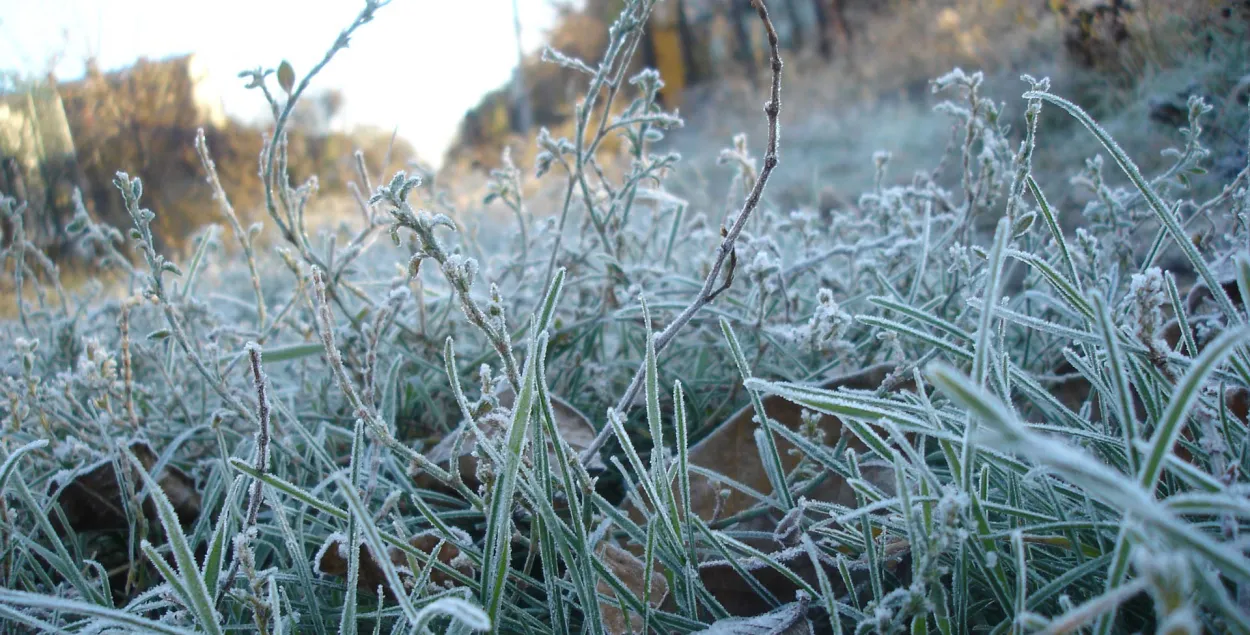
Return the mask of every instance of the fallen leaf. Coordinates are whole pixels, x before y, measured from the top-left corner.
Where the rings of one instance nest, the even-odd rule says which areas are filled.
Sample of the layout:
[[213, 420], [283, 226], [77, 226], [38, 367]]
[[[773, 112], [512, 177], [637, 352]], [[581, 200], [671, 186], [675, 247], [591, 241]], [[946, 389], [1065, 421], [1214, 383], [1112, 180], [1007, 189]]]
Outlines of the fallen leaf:
[[[1103, 410], [1099, 401], [1101, 395], [1095, 391], [1087, 379], [1076, 372], [1075, 368], [1065, 359], [1051, 375], [1067, 378], [1050, 385], [1051, 393], [1057, 397], [1062, 404], [1074, 412], [1079, 412], [1086, 402], [1092, 400], [1088, 416], [1093, 423], [1102, 422]], [[1207, 332], [1205, 339], [1192, 327], [1200, 322], [1219, 322], [1221, 314], [1215, 306], [1210, 288], [1199, 280], [1185, 292], [1185, 309], [1190, 327], [1190, 333], [1200, 353], [1219, 332], [1215, 331]], [[1226, 407], [1231, 415], [1245, 422], [1250, 404], [1250, 395], [1242, 388], [1229, 388], [1224, 395]], [[1184, 335], [1179, 320], [1173, 316], [1161, 328], [1161, 337], [1168, 350], [1189, 354], [1188, 348], [1180, 346]], [[1192, 462], [1193, 456], [1186, 444], [1194, 442], [1192, 428], [1186, 427], [1173, 450], [1177, 457], [1186, 462]], [[1219, 285], [1237, 308], [1245, 307], [1236, 281], [1224, 281]], [[1135, 386], [1130, 386], [1131, 401], [1137, 420], [1146, 420], [1148, 413]], [[1166, 374], [1170, 370], [1163, 368]], [[1179, 377], [1172, 376], [1173, 381]]]
[[[606, 567], [610, 569], [625, 586], [639, 598], [645, 598], [645, 564], [638, 557], [611, 541], [604, 541], [597, 550], [597, 555]], [[620, 635], [637, 632], [642, 629], [642, 618], [637, 615], [627, 615], [622, 612], [617, 602], [605, 601], [600, 600], [600, 609], [606, 631], [611, 635]], [[657, 608], [662, 604], [668, 593], [667, 583], [664, 577], [653, 568], [651, 579], [651, 594], [649, 602], [653, 608]], [[597, 592], [609, 598], [615, 598], [616, 594], [608, 583], [601, 579], [597, 585]]]
[[1230, 414], [1240, 420], [1243, 424], [1247, 422], [1250, 414], [1250, 392], [1246, 388], [1238, 387], [1232, 387], [1227, 389], [1225, 396], [1225, 402]]
[[[314, 562], [314, 571], [336, 577], [347, 577], [349, 563], [345, 537], [341, 534], [333, 534], [326, 541]], [[472, 572], [467, 565], [457, 566], [453, 564], [461, 553], [458, 547], [431, 533], [423, 533], [413, 537], [408, 541], [411, 546], [427, 554], [433, 554], [438, 547], [437, 560], [471, 577]], [[394, 595], [380, 565], [366, 545], [362, 543], [359, 547], [359, 557], [358, 588], [374, 593], [380, 585]], [[389, 547], [386, 556], [405, 580], [405, 584], [414, 579], [414, 574], [408, 567], [406, 555], [399, 548]], [[433, 585], [444, 586], [454, 583], [454, 578], [434, 567], [430, 573], [429, 580]]]
[[[745, 580], [732, 564], [724, 560], [709, 560], [699, 565], [699, 576], [703, 585], [732, 616], [754, 616], [773, 609], [773, 605], [757, 593], [749, 581]], [[734, 562], [779, 601], [795, 596], [801, 589], [793, 580], [757, 558], [737, 558]], [[853, 591], [864, 603], [870, 599], [869, 578], [866, 559], [862, 556], [849, 563], [854, 590], [847, 590], [838, 569], [836, 560], [826, 557], [820, 564], [837, 595], [841, 596]], [[768, 556], [802, 579], [810, 588], [819, 588], [819, 580], [815, 565], [803, 548], [797, 547], [772, 551]], [[889, 572], [902, 579], [909, 575], [910, 545], [904, 540], [893, 540], [883, 545], [879, 562]], [[671, 603], [664, 608], [671, 610], [677, 609]]]
[[[750, 404], [729, 417], [709, 435], [687, 450], [691, 464], [725, 476], [724, 481], [691, 471], [691, 512], [709, 524], [739, 514], [760, 505], [753, 496], [724, 484], [732, 480], [768, 495], [773, 491], [753, 436], [759, 425]], [[804, 550], [784, 543], [784, 518], [774, 509], [734, 523], [729, 529], [752, 537], [739, 540], [769, 555], [813, 587], [818, 586], [817, 570]], [[726, 560], [709, 560], [699, 564], [699, 575], [705, 587], [733, 616], [755, 616], [776, 608], [756, 593], [752, 585]], [[782, 573], [751, 557], [735, 561], [779, 600], [795, 597], [799, 587]], [[803, 495], [809, 500], [833, 503], [850, 508], [858, 506], [854, 490], [841, 476], [826, 473], [823, 480]], [[870, 367], [855, 373], [833, 378], [821, 384], [824, 389], [872, 390], [880, 387], [895, 367], [887, 364]], [[799, 430], [804, 408], [775, 395], [761, 399], [765, 411], [771, 419], [791, 430]], [[894, 492], [894, 473], [890, 465], [866, 461], [859, 464], [863, 478], [886, 492]], [[839, 418], [820, 414], [816, 425], [823, 433], [825, 446], [837, 445], [845, 431]], [[792, 471], [802, 459], [787, 440], [777, 436], [775, 440], [784, 470]], [[632, 520], [643, 526], [650, 520], [648, 513], [626, 502], [625, 511]], [[827, 577], [836, 585], [842, 584], [834, 561], [822, 563]], [[868, 447], [854, 435], [846, 437], [846, 447], [864, 455]], [[906, 560], [906, 548], [893, 554], [892, 567]], [[632, 543], [624, 547], [637, 555], [642, 547]], [[681, 511], [680, 498], [674, 481], [674, 497]], [[903, 382], [897, 389], [912, 389], [912, 382]], [[665, 610], [677, 610], [670, 599]], [[722, 489], [730, 491], [727, 497], [719, 496]]]
[[[123, 530], [131, 526], [126, 516], [122, 488], [115, 469], [117, 457], [109, 457], [53, 480], [49, 493], [59, 504], [69, 525], [75, 532]], [[157, 476], [157, 482], [170, 501], [183, 525], [195, 522], [201, 511], [201, 497], [192, 478], [181, 470], [171, 465], [166, 465]], [[158, 456], [146, 442], [134, 441], [129, 448], [146, 470], [152, 470], [158, 461]], [[155, 521], [157, 517], [155, 508], [150, 498], [145, 498], [142, 507], [146, 518]], [[54, 528], [63, 535], [65, 531], [58, 516], [53, 514], [51, 518]], [[130, 476], [135, 487], [142, 487], [137, 471], [132, 469]]]
[[[1209, 299], [1213, 301], [1214, 297], [1209, 287], [1203, 281], [1198, 281], [1189, 288], [1186, 294], [1186, 312], [1191, 315], [1197, 312], [1203, 300]], [[1235, 306], [1241, 308], [1244, 304], [1238, 283], [1235, 279], [1222, 281], [1219, 285]]]
[[[692, 471], [690, 475], [692, 513], [707, 522], [727, 518], [756, 506], [760, 502], [748, 494], [724, 484], [731, 480], [743, 484], [758, 492], [769, 494], [771, 486], [754, 438], [754, 431], [758, 428], [753, 407], [749, 405], [732, 415], [708, 436], [689, 448], [688, 455], [691, 464], [726, 476], [723, 482]], [[853, 488], [837, 475], [830, 475], [804, 495], [809, 499], [854, 507], [856, 502]], [[893, 365], [879, 365], [848, 375], [835, 378], [823, 383], [821, 388], [876, 389], [893, 369]], [[764, 410], [771, 419], [791, 430], [797, 430], [802, 423], [802, 407], [777, 396], [769, 396], [762, 399]], [[894, 481], [892, 467], [872, 464], [861, 465], [866, 480], [892, 491]], [[817, 425], [824, 434], [824, 444], [834, 447], [844, 433], [841, 421], [835, 417], [821, 414]], [[802, 459], [786, 439], [774, 436], [783, 467], [787, 471], [793, 470]], [[776, 513], [761, 515], [734, 528], [772, 532], [780, 518]], [[641, 524], [647, 521], [646, 512], [626, 503], [626, 510], [631, 519]], [[856, 437], [850, 435], [847, 439], [847, 447], [862, 455], [868, 448]], [[730, 490], [727, 498], [720, 498], [721, 489]], [[681, 499], [674, 489], [675, 499]]]
[[767, 613], [747, 618], [728, 618], [715, 622], [706, 629], [695, 632], [701, 635], [812, 635], [815, 631], [811, 622], [807, 617], [810, 599], [803, 595], [798, 601], [787, 604]]
[[[596, 436], [596, 431], [586, 416], [566, 401], [552, 395], [551, 400], [557, 430], [572, 449], [579, 454], [588, 447]], [[460, 447], [458, 459], [459, 471], [466, 485], [475, 489], [479, 483], [476, 477], [477, 458], [472, 454], [476, 443], [475, 435], [467, 435]], [[467, 421], [445, 437], [426, 454], [426, 458], [444, 468], [450, 466], [456, 441], [467, 429]], [[511, 408], [516, 397], [512, 389], [506, 389], [498, 396], [501, 407]], [[418, 484], [424, 487], [437, 487], [438, 483], [430, 476], [424, 474], [418, 477]], [[586, 467], [592, 471], [605, 469], [602, 460], [597, 457]], [[554, 449], [548, 454], [555, 462]]]

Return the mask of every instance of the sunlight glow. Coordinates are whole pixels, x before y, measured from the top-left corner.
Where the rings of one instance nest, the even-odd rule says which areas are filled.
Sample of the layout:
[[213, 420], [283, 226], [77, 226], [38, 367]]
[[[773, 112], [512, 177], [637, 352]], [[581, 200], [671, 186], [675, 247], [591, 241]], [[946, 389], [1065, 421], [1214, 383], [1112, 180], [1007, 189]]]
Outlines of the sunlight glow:
[[[361, 8], [360, 0], [219, 0], [212, 2], [189, 2], [182, 0], [0, 0], [0, 69], [38, 76], [52, 69], [63, 81], [82, 77], [85, 59], [94, 54], [106, 71], [126, 66], [142, 56], [155, 59], [196, 52], [230, 115], [251, 121], [265, 113], [260, 96], [244, 89], [237, 72], [258, 66], [274, 67], [285, 58], [302, 74], [318, 62], [339, 32]], [[314, 89], [340, 89], [347, 101], [333, 125], [340, 130], [366, 124], [389, 130], [396, 127], [425, 161], [437, 166], [454, 135], [461, 116], [485, 93], [508, 81], [516, 60], [511, 0], [396, 0], [379, 10], [377, 20], [359, 30], [348, 49], [339, 53], [314, 84]], [[556, 13], [546, 0], [519, 0], [527, 52], [538, 48]]]

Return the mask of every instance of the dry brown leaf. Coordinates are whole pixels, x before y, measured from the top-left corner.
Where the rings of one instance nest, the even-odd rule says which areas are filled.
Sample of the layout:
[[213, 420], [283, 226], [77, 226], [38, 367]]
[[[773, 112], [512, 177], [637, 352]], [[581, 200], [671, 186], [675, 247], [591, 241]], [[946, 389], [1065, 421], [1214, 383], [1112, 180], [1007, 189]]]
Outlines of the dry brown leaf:
[[[688, 449], [691, 464], [719, 474], [766, 494], [772, 490], [754, 439], [754, 431], [758, 428], [753, 407], [747, 406], [731, 416], [707, 437]], [[699, 574], [705, 586], [733, 616], [756, 616], [773, 609], [727, 561], [710, 561], [700, 564]], [[693, 471], [690, 475], [692, 513], [709, 523], [746, 511], [759, 504], [749, 495]], [[815, 568], [804, 550], [791, 548], [771, 539], [745, 539], [747, 543], [781, 562], [813, 587], [819, 583]], [[780, 601], [794, 598], [799, 589], [790, 579], [759, 561], [745, 559], [737, 562]], [[868, 390], [879, 388], [894, 369], [894, 365], [879, 365], [823, 382], [821, 388]], [[824, 480], [805, 494], [807, 499], [853, 507], [857, 505], [854, 489], [837, 475], [829, 474]], [[771, 419], [792, 430], [797, 430], [802, 423], [802, 407], [776, 396], [762, 398], [764, 410]], [[733, 529], [774, 534], [783, 518], [772, 510], [733, 524]], [[894, 489], [894, 472], [889, 466], [865, 462], [860, 466], [863, 478], [888, 492]], [[817, 422], [827, 446], [837, 445], [844, 431], [841, 421], [834, 416], [822, 415]], [[784, 438], [775, 437], [783, 468], [792, 471], [802, 458]], [[630, 518], [642, 526], [649, 520], [645, 512], [626, 503], [625, 510]], [[847, 447], [864, 454], [868, 447], [854, 435], [847, 438]], [[828, 578], [839, 585], [841, 580], [833, 562], [823, 563]], [[894, 564], [906, 561], [906, 549], [893, 558]], [[898, 389], [913, 389], [911, 382], [903, 382]], [[722, 488], [731, 492], [727, 498], [719, 498]], [[626, 548], [637, 553], [639, 545], [631, 544]], [[670, 598], [666, 610], [677, 610]]]
[[[562, 437], [576, 453], [580, 453], [587, 448], [596, 436], [596, 431], [586, 416], [566, 401], [552, 395], [551, 400], [556, 426]], [[478, 484], [476, 473], [477, 460], [472, 452], [476, 443], [475, 435], [467, 435], [459, 450], [458, 464], [463, 481], [471, 488], [476, 488]], [[427, 458], [441, 467], [447, 467], [451, 464], [452, 456], [457, 438], [467, 430], [464, 423], [459, 428], [445, 436], [436, 446], [426, 453]], [[515, 398], [514, 392], [509, 388], [500, 393], [498, 398], [501, 406], [511, 408]], [[418, 477], [418, 484], [424, 487], [435, 487], [439, 485], [430, 477], [424, 474]], [[588, 467], [591, 471], [604, 469], [602, 461], [597, 457]], [[554, 454], [549, 453], [554, 463], [555, 459]]]
[[[1204, 283], [1200, 281], [1190, 287], [1186, 294], [1186, 310], [1191, 316], [1198, 310], [1203, 300], [1208, 299], [1213, 299], [1213, 295], [1209, 287]], [[1224, 280], [1219, 285], [1235, 306], [1244, 308], [1244, 303], [1241, 295], [1240, 288], [1236, 280]]]
[[[56, 498], [70, 527], [76, 532], [93, 531], [113, 531], [125, 529], [130, 526], [126, 518], [122, 487], [117, 476], [114, 460], [107, 459], [72, 473], [65, 478], [55, 479], [48, 493]], [[181, 470], [171, 465], [166, 465], [157, 476], [157, 482], [172, 504], [179, 519], [184, 525], [194, 522], [201, 512], [201, 497], [192, 478]], [[159, 457], [146, 442], [134, 441], [129, 448], [146, 470], [153, 470]], [[142, 506], [146, 518], [155, 522], [157, 516], [153, 501], [145, 497]], [[66, 533], [56, 514], [51, 517], [54, 528], [61, 534]], [[142, 487], [137, 470], [131, 469], [130, 477], [135, 487]], [[125, 465], [126, 458], [117, 458]]]
[[[771, 486], [754, 439], [754, 432], [757, 426], [753, 407], [748, 405], [731, 416], [708, 436], [688, 449], [690, 464], [718, 473], [760, 492], [770, 493]], [[726, 518], [754, 507], [758, 502], [752, 496], [691, 471], [691, 511], [706, 522]], [[876, 389], [893, 369], [892, 365], [879, 365], [825, 382], [821, 388]], [[805, 495], [809, 500], [829, 502], [854, 508], [856, 502], [853, 489], [841, 478], [831, 475]], [[801, 423], [802, 407], [776, 396], [762, 398], [764, 409], [771, 419], [792, 430], [797, 430]], [[862, 467], [865, 479], [891, 491], [893, 486], [893, 472], [889, 467], [866, 465]], [[821, 415], [818, 425], [825, 435], [825, 445], [837, 445], [843, 432], [842, 422], [830, 415]], [[786, 471], [796, 468], [802, 457], [790, 451], [795, 447], [783, 438], [774, 437], [782, 464]], [[780, 518], [775, 515], [765, 515], [735, 527], [771, 532]], [[647, 519], [644, 512], [627, 503], [626, 510], [631, 519], [644, 525]], [[868, 449], [857, 437], [850, 436], [846, 446], [861, 454]], [[722, 488], [731, 491], [727, 498], [718, 501]]]
[[[774, 609], [767, 600], [756, 593], [750, 583], [741, 576], [729, 562], [722, 560], [703, 562], [699, 568], [699, 576], [705, 588], [734, 616], [754, 616]], [[791, 579], [756, 558], [740, 558], [735, 562], [781, 602], [794, 597], [801, 589]], [[772, 552], [768, 556], [805, 581], [812, 588], [819, 588], [819, 579], [815, 566], [803, 548], [791, 548]], [[910, 549], [906, 540], [894, 540], [885, 544], [880, 559], [886, 570], [900, 577], [907, 577], [910, 564]], [[850, 565], [855, 591], [863, 602], [869, 599], [867, 563], [861, 560]], [[825, 575], [838, 595], [848, 593], [835, 561], [829, 559], [821, 562]], [[676, 609], [671, 602], [665, 607], [668, 611]]]
[[[645, 588], [645, 564], [633, 554], [610, 541], [604, 541], [597, 550], [597, 555], [601, 560], [622, 582], [625, 586], [639, 598], [644, 598]], [[618, 603], [600, 601], [600, 608], [605, 628], [610, 635], [619, 635], [638, 632], [642, 629], [642, 619], [637, 615], [627, 615], [621, 611]], [[657, 609], [664, 601], [668, 593], [667, 582], [663, 576], [653, 569], [651, 577], [651, 595], [650, 604]], [[597, 585], [597, 591], [611, 598], [616, 598], [615, 593], [606, 581], [600, 580]]]
[[806, 617], [810, 600], [805, 596], [798, 601], [789, 603], [771, 611], [750, 617], [729, 618], [716, 621], [708, 628], [697, 632], [697, 635], [813, 635], [815, 630], [810, 620]]
[[[345, 537], [335, 533], [323, 546], [314, 563], [314, 569], [321, 574], [346, 578], [348, 570], [348, 557]], [[451, 563], [461, 554], [459, 548], [448, 542], [444, 542], [435, 534], [423, 533], [409, 539], [410, 546], [430, 555], [443, 542], [436, 559], [448, 566], [452, 566], [465, 575], [473, 574], [466, 565], [457, 567]], [[380, 585], [394, 595], [379, 564], [365, 544], [360, 544], [359, 556], [358, 588], [374, 593]], [[394, 547], [388, 547], [387, 557], [407, 581], [413, 579], [404, 552]], [[435, 585], [444, 586], [454, 582], [452, 577], [434, 567], [430, 573], [429, 581]]]
[[1225, 396], [1225, 402], [1230, 414], [1240, 420], [1241, 422], [1246, 423], [1250, 414], [1250, 391], [1244, 388], [1238, 387], [1234, 387], [1227, 390]]
[[[1050, 386], [1052, 392], [1064, 406], [1078, 413], [1087, 400], [1094, 399], [1089, 415], [1092, 422], [1101, 422], [1103, 409], [1098, 402], [1099, 396], [1085, 378], [1076, 373], [1075, 369], [1069, 362], [1063, 361], [1053, 375], [1071, 377]], [[1199, 338], [1192, 325], [1201, 320], [1216, 318], [1219, 312], [1203, 311], [1204, 301], [1213, 299], [1212, 291], [1200, 280], [1185, 292], [1185, 309], [1191, 325], [1191, 334], [1200, 353], [1215, 335], [1210, 335], [1205, 339]], [[1225, 394], [1225, 404], [1231, 416], [1246, 422], [1250, 403], [1250, 395], [1243, 388], [1229, 388]], [[1161, 336], [1168, 350], [1176, 350], [1184, 337], [1179, 320], [1174, 317], [1163, 324]], [[1183, 461], [1192, 462], [1193, 456], [1185, 442], [1193, 443], [1193, 434], [1191, 428], [1187, 427], [1182, 431], [1182, 437], [1173, 448], [1173, 452]], [[1237, 308], [1245, 307], [1236, 281], [1224, 281], [1219, 285]], [[1135, 388], [1130, 387], [1132, 404], [1137, 418], [1143, 420], [1149, 415]], [[1188, 350], [1182, 347], [1183, 353], [1188, 354]], [[1161, 370], [1169, 371], [1161, 366]]]

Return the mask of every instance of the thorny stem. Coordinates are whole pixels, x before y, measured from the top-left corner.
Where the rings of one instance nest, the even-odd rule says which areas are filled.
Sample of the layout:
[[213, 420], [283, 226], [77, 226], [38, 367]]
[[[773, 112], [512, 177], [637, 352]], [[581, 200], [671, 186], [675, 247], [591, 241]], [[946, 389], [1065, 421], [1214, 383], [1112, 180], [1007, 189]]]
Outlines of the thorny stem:
[[[688, 323], [698, 311], [708, 304], [731, 283], [736, 257], [734, 246], [744, 226], [758, 206], [769, 177], [779, 162], [778, 150], [781, 74], [783, 64], [780, 56], [778, 37], [763, 0], [751, 0], [767, 32], [770, 51], [770, 63], [772, 75], [770, 97], [764, 108], [768, 125], [768, 140], [763, 167], [732, 226], [726, 231], [717, 252], [717, 257], [701, 289], [691, 304], [668, 325], [654, 340], [657, 354], [669, 344], [680, 329]], [[627, 414], [643, 384], [646, 368], [645, 361], [635, 373], [630, 385], [614, 409], [623, 416]], [[604, 426], [580, 457], [582, 464], [589, 465], [612, 434], [613, 426]], [[726, 260], [729, 264], [725, 284], [718, 286], [722, 270], [726, 265]]]

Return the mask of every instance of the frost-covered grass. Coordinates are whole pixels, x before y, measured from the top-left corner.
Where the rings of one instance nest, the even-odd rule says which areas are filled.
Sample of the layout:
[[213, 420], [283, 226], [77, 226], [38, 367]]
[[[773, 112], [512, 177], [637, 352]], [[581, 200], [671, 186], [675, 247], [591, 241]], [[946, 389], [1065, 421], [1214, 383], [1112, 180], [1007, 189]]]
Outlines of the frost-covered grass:
[[[551, 61], [583, 69], [588, 83], [572, 139], [540, 134], [537, 176], [504, 162], [491, 193], [516, 213], [507, 223], [439, 212], [447, 199], [403, 172], [378, 180], [360, 163], [360, 224], [348, 233], [309, 236], [303, 214], [317, 188], [288, 182], [283, 129], [318, 66], [301, 78], [248, 75], [275, 114], [274, 133], [260, 160], [269, 221], [245, 229], [216, 185], [225, 229], [209, 229], [188, 262], [170, 262], [154, 249], [140, 181], [119, 173], [116, 185], [134, 220], [126, 234], [79, 213], [71, 229], [128, 292], [120, 302], [64, 291], [53, 265], [23, 241], [14, 202], [3, 204], [19, 226], [6, 256], [22, 300], [4, 331], [0, 507], [0, 621], [7, 630], [38, 632], [401, 632], [489, 630], [505, 632], [754, 632], [1250, 632], [1250, 561], [1246, 557], [1250, 329], [1242, 299], [1250, 286], [1250, 193], [1244, 168], [1210, 200], [1193, 200], [1186, 184], [1209, 160], [1202, 133], [1207, 104], [1191, 98], [1184, 144], [1160, 174], [1144, 174], [1095, 121], [1040, 80], [1025, 77], [1021, 119], [1010, 126], [976, 74], [953, 71], [934, 82], [960, 132], [950, 152], [906, 186], [888, 186], [889, 153], [879, 153], [859, 204], [829, 212], [774, 207], [765, 192], [772, 171], [791, 169], [775, 122], [786, 78], [774, 49], [763, 157], [740, 137], [719, 158], [736, 175], [725, 202], [693, 205], [664, 186], [679, 157], [655, 149], [680, 118], [657, 105], [658, 75], [625, 73], [654, 0], [631, 0], [613, 27], [606, 59], [597, 68], [551, 53]], [[1071, 119], [1102, 145], [1100, 157], [1072, 167], [1073, 185], [1094, 193], [1077, 231], [1066, 235], [1031, 167], [1046, 109]], [[535, 214], [521, 192], [530, 178], [556, 179], [567, 193], [551, 215]], [[749, 451], [710, 459], [697, 451], [720, 425], [743, 425]], [[456, 429], [475, 442], [461, 461], [431, 459], [433, 443]], [[622, 135], [631, 158], [623, 168], [601, 165], [594, 150], [610, 135]], [[829, 379], [872, 368], [884, 372], [867, 390], [832, 386]], [[728, 418], [741, 405], [776, 414], [785, 401], [803, 407], [801, 417]], [[371, 0], [329, 51], [329, 59], [386, 3]], [[557, 396], [588, 413], [591, 440], [578, 437]], [[197, 141], [209, 182], [216, 184], [210, 149]], [[762, 468], [764, 483], [738, 482], [749, 464]], [[747, 495], [747, 509], [721, 515], [731, 496]], [[844, 486], [845, 497], [821, 497], [828, 483]], [[1114, 169], [1128, 178], [1123, 188], [1103, 177]]]

